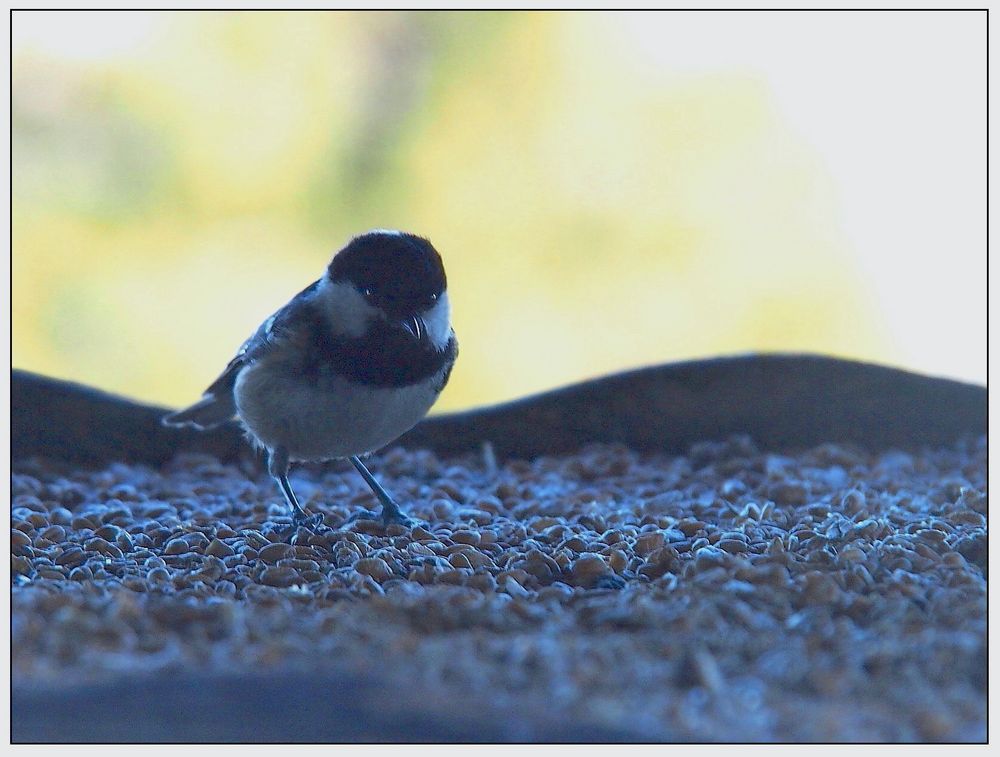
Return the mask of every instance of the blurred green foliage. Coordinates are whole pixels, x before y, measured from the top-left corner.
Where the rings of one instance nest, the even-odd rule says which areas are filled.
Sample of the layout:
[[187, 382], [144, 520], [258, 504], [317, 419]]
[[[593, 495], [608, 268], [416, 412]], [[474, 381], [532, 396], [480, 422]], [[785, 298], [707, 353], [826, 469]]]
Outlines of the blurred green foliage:
[[401, 227], [430, 237], [445, 257], [462, 355], [438, 409], [486, 404], [640, 364], [750, 350], [808, 350], [875, 359], [885, 347], [876, 316], [837, 227], [835, 200], [825, 170], [773, 107], [765, 81], [740, 72], [698, 73], [657, 66], [615, 15], [578, 13], [312, 12], [172, 12], [114, 15], [81, 31], [93, 45], [80, 54], [71, 45], [77, 24], [54, 13], [33, 22], [49, 45], [15, 44], [13, 63], [13, 364], [172, 406], [194, 400], [261, 320], [321, 273], [330, 255], [352, 235], [372, 227]]

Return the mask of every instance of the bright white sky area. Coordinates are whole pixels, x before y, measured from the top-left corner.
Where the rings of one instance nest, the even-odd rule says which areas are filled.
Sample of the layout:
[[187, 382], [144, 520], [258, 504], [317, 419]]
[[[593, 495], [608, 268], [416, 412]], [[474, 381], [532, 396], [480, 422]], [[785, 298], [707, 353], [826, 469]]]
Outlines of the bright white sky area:
[[757, 72], [767, 81], [783, 114], [823, 160], [836, 185], [844, 230], [883, 310], [889, 331], [907, 368], [985, 384], [987, 367], [986, 196], [986, 12], [693, 13], [632, 14], [623, 21], [625, 31], [650, 59], [666, 69]]

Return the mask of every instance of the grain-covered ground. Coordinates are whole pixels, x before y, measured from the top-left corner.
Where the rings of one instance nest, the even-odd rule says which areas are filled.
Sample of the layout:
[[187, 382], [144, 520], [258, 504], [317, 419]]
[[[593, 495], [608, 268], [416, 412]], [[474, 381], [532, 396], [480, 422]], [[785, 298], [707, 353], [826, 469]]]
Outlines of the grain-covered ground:
[[[350, 466], [295, 471], [292, 484], [308, 509], [326, 514], [323, 528], [286, 535], [287, 515], [271, 480], [202, 456], [180, 456], [162, 469], [117, 464], [94, 472], [39, 460], [15, 463], [12, 479], [12, 672], [15, 689], [61, 690], [112, 681], [156, 680], [192, 673], [310, 673], [327, 669], [374, 675], [431, 703], [485, 702], [501, 713], [506, 706], [637, 740], [974, 741], [986, 739], [986, 440], [980, 437], [941, 449], [873, 454], [829, 444], [792, 455], [770, 454], [743, 437], [694, 447], [684, 456], [641, 454], [615, 446], [592, 446], [572, 455], [496, 464], [489, 454], [442, 461], [427, 451], [390, 450], [372, 459], [372, 470], [423, 525], [410, 529], [346, 517], [373, 502], [370, 492]], [[534, 732], [523, 723], [499, 724], [493, 738], [530, 739]]]

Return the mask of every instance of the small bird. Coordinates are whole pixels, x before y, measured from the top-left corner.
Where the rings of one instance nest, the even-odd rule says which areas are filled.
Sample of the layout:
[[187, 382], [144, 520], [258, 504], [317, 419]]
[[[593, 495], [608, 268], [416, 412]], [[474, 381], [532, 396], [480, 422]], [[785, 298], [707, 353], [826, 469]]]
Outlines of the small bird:
[[446, 384], [457, 356], [457, 342], [451, 324], [445, 272], [440, 255], [427, 239], [400, 231], [376, 229], [355, 237], [333, 257], [324, 274], [265, 321], [245, 343], [196, 404], [162, 418], [164, 425], [210, 429], [238, 416], [252, 442], [267, 452], [269, 474], [275, 479], [293, 515], [293, 526], [317, 527], [323, 516], [308, 516], [298, 502], [288, 480], [289, 463], [348, 458], [379, 499], [383, 523], [412, 523], [360, 459], [392, 442], [424, 417]]

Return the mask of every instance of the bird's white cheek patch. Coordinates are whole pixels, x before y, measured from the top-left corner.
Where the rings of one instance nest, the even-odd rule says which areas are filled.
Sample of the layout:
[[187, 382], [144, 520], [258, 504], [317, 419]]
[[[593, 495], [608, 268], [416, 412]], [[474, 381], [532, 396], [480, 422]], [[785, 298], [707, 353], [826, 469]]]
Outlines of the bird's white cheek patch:
[[378, 315], [378, 311], [366, 302], [363, 296], [353, 285], [342, 282], [334, 283], [324, 278], [320, 286], [319, 296], [321, 305], [335, 334], [355, 338], [363, 337], [367, 332], [370, 321]]
[[443, 292], [433, 307], [424, 313], [422, 318], [427, 329], [429, 339], [434, 346], [440, 350], [445, 348], [451, 336], [450, 313], [450, 304], [447, 292]]

